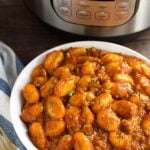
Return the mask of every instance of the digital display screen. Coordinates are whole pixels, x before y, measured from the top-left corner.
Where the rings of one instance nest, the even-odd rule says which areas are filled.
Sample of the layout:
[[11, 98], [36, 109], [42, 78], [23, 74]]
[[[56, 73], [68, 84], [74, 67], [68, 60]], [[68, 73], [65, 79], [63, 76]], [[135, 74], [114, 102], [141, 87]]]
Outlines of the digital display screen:
[[89, 0], [92, 1], [116, 1], [114, 0]]

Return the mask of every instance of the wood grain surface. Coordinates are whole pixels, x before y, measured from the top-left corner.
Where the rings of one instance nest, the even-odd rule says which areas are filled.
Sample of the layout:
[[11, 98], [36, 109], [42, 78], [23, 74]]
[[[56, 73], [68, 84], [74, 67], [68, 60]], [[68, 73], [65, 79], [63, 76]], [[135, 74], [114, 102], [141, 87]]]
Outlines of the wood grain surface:
[[[55, 46], [59, 44], [65, 43], [73, 41], [86, 40], [95, 40], [94, 38], [87, 37], [83, 37], [59, 31], [47, 25], [41, 21], [31, 12], [26, 7], [23, 1], [24, 0], [0, 0], [0, 40], [4, 42], [10, 46], [16, 53], [25, 65], [31, 60], [38, 55], [44, 51]], [[144, 32], [129, 40], [121, 42], [123, 46], [124, 45], [127, 46], [141, 53], [150, 58], [150, 30], [148, 30]], [[96, 39], [96, 40], [100, 40], [101, 39]], [[117, 41], [115, 42], [119, 42], [121, 41]]]

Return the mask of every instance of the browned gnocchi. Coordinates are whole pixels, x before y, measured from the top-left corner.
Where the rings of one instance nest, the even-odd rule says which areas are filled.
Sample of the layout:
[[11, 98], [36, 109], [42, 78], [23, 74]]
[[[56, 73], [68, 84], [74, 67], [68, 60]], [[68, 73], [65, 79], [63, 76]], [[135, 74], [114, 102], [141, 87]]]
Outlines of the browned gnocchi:
[[73, 47], [66, 50], [62, 50], [50, 52], [45, 58], [42, 64], [38, 65], [32, 70], [30, 82], [26, 84], [22, 90], [22, 92], [24, 103], [20, 117], [27, 126], [29, 136], [34, 145], [40, 150], [112, 150], [116, 149], [121, 150], [150, 150], [150, 70], [150, 66], [141, 60], [132, 56], [98, 50], [95, 48]]
[[29, 134], [31, 137], [31, 139], [35, 145], [41, 149], [45, 148], [46, 140], [43, 127], [42, 127], [40, 123], [36, 122], [35, 122], [31, 124], [29, 128]]

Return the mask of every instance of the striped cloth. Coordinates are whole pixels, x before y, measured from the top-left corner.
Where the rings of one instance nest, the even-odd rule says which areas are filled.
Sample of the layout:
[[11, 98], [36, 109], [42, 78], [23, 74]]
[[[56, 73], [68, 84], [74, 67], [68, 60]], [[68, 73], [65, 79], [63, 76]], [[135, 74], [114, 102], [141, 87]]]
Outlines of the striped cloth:
[[10, 47], [6, 46], [4, 43], [0, 42], [0, 150], [17, 150], [15, 149], [25, 150], [25, 148], [20, 141], [17, 136], [14, 130], [11, 122], [9, 106], [9, 99], [11, 92], [11, 90], [16, 79], [21, 70], [22, 70], [23, 66], [19, 59], [16, 56]]

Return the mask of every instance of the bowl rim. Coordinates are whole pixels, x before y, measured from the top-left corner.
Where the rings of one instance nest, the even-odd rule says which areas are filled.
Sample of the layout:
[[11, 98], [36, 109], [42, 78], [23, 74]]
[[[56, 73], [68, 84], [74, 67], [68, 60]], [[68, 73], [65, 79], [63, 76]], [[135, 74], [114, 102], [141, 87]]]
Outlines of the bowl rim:
[[[25, 137], [29, 135], [23, 135], [23, 131], [19, 131], [22, 129], [23, 129], [25, 134], [26, 134], [27, 129], [25, 125], [21, 120], [20, 118], [20, 114], [18, 114], [16, 110], [17, 108], [16, 103], [14, 103], [14, 99], [16, 98], [16, 92], [18, 89], [22, 90], [20, 84], [21, 84], [20, 79], [25, 75], [23, 74], [27, 72], [30, 74], [34, 67], [41, 63], [42, 62], [47, 54], [55, 50], [65, 50], [71, 47], [83, 47], [88, 48], [93, 47], [104, 50], [110, 52], [119, 53], [127, 55], [134, 56], [140, 59], [141, 59], [148, 64], [150, 64], [150, 60], [141, 54], [127, 47], [123, 46], [119, 44], [109, 42], [99, 41], [75, 41], [77, 42], [72, 42], [59, 45], [55, 47], [49, 49], [43, 52], [37, 56], [26, 65], [17, 78], [12, 89], [11, 95], [10, 98], [10, 114], [13, 126], [18, 137], [22, 143], [25, 147], [27, 149], [37, 150], [37, 149], [31, 141], [29, 137], [27, 138]], [[18, 96], [18, 101], [16, 102], [19, 102], [20, 98]], [[29, 67], [32, 66], [32, 69]], [[35, 63], [38, 62], [38, 64]], [[29, 69], [31, 70], [29, 71], [28, 71]], [[39, 62], [37, 61], [40, 60]], [[15, 107], [16, 105], [16, 109]], [[30, 75], [29, 76], [30, 78]], [[20, 109], [21, 111], [21, 108]]]

